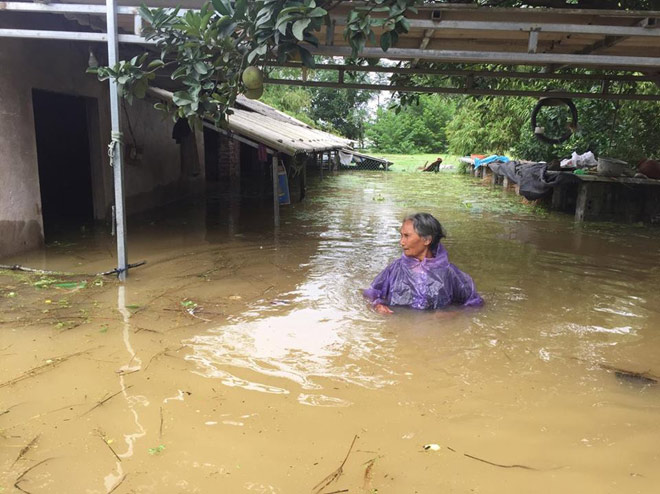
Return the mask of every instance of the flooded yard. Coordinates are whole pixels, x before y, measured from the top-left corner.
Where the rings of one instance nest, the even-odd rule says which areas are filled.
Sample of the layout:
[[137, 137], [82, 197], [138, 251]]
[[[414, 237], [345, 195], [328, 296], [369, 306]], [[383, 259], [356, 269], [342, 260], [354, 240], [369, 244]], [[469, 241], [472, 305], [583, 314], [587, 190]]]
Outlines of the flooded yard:
[[[660, 485], [660, 388], [652, 379], [660, 374], [660, 231], [639, 225], [575, 224], [571, 216], [534, 211], [503, 192], [454, 174], [350, 172], [312, 180], [304, 203], [282, 208], [282, 226], [275, 232], [268, 206], [244, 205], [223, 197], [191, 209], [128, 222], [130, 262], [149, 261], [132, 271], [125, 286], [108, 277], [0, 273], [0, 492], [63, 493], [295, 493], [588, 492], [611, 493], [655, 493]], [[402, 216], [415, 211], [430, 211], [447, 227], [449, 259], [472, 276], [487, 304], [481, 309], [428, 312], [398, 309], [389, 317], [372, 312], [360, 294], [383, 267], [400, 255], [398, 230]], [[55, 271], [93, 274], [115, 267], [113, 238], [87, 231], [36, 252], [1, 261]]]

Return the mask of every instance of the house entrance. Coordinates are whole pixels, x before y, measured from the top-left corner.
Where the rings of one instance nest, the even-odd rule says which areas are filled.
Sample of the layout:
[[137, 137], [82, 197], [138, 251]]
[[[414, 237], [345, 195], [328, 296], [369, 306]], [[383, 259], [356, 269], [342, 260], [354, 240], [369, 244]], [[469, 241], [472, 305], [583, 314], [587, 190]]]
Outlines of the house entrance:
[[94, 218], [89, 134], [88, 127], [87, 99], [80, 97], [38, 90], [32, 90], [39, 174], [44, 232], [46, 242], [52, 241], [64, 232], [90, 225]]

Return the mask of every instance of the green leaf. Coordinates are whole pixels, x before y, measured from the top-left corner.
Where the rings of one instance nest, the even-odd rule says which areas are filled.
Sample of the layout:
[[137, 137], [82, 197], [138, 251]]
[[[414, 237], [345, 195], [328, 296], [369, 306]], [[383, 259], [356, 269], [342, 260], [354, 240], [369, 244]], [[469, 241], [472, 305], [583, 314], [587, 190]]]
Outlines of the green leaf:
[[312, 34], [308, 33], [305, 33], [304, 41], [316, 47], [320, 46], [319, 45], [319, 41], [317, 37]]
[[293, 25], [292, 30], [294, 37], [300, 41], [302, 41], [304, 37], [304, 31], [310, 23], [312, 19], [303, 19], [296, 21]]
[[234, 17], [235, 19], [239, 19], [244, 17], [247, 10], [247, 0], [236, 0], [235, 5], [235, 13]]
[[193, 103], [193, 99], [189, 93], [185, 91], [178, 91], [173, 94], [172, 100], [174, 104], [180, 107], [190, 105]]
[[148, 85], [148, 84], [146, 79], [140, 79], [135, 85], [133, 89], [133, 93], [137, 98], [142, 99], [146, 96], [146, 92]]
[[150, 24], [154, 24], [154, 17], [152, 13], [151, 9], [150, 9], [144, 5], [143, 5], [138, 8], [138, 12], [140, 16]]
[[391, 46], [392, 41], [390, 32], [386, 32], [381, 35], [380, 40], [380, 45], [383, 51], [386, 53]]
[[267, 52], [268, 46], [264, 44], [259, 46], [250, 52], [248, 56], [248, 62], [251, 63], [255, 58], [255, 57], [264, 55]]
[[315, 61], [313, 55], [306, 49], [300, 46], [296, 46], [300, 54], [303, 65], [310, 68], [314, 68], [315, 66]]
[[277, 29], [282, 35], [286, 35], [286, 32], [288, 24], [287, 22], [284, 22], [278, 25]]
[[187, 71], [187, 67], [185, 66], [181, 66], [174, 70], [174, 71], [171, 76], [171, 79], [174, 80], [178, 79], [186, 75]]
[[211, 0], [215, 10], [222, 15], [233, 15], [233, 10], [229, 0]]
[[309, 12], [307, 14], [308, 17], [322, 17], [326, 15], [327, 11], [324, 9], [320, 7], [316, 7]]
[[405, 33], [409, 32], [410, 28], [410, 22], [404, 17], [402, 17], [399, 23]]
[[199, 61], [194, 63], [194, 67], [197, 72], [202, 75], [206, 75], [209, 71], [208, 67], [203, 62]]
[[150, 70], [159, 68], [165, 65], [165, 64], [162, 60], [158, 59], [154, 60], [153, 60], [148, 64], [147, 68], [150, 69]]
[[278, 19], [284, 16], [295, 13], [304, 14], [306, 9], [302, 6], [293, 6], [295, 7], [290, 7], [282, 9], [278, 15]]
[[151, 455], [157, 455], [161, 453], [161, 452], [165, 450], [165, 446], [161, 444], [156, 447], [152, 448], [148, 448], [148, 453]]
[[273, 12], [272, 8], [262, 8], [264, 9], [260, 10], [257, 16], [257, 19], [255, 23], [255, 28], [258, 28], [263, 24], [271, 20]]

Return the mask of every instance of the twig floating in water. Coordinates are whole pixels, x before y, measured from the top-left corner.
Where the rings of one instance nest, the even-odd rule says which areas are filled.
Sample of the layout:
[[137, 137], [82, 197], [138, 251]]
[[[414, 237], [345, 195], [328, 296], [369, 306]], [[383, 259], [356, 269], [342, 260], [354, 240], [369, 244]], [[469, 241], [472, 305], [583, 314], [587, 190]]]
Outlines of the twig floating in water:
[[[54, 271], [31, 268], [15, 264], [17, 265], [0, 265], [0, 270], [19, 271], [27, 272], [45, 275], [72, 276], [86, 276], [90, 277], [99, 276], [105, 276], [114, 274], [118, 274], [122, 270], [119, 268], [115, 268], [111, 270], [93, 274], [85, 273], [78, 273]], [[126, 270], [144, 265], [148, 261], [142, 261], [132, 264], [128, 264]]]
[[352, 450], [355, 443], [358, 438], [358, 435], [355, 435], [352, 442], [350, 447], [344, 459], [339, 467], [320, 482], [312, 488], [315, 494], [320, 494], [321, 491], [330, 484], [338, 479], [343, 473], [343, 468]]
[[81, 416], [83, 416], [89, 413], [95, 409], [101, 406], [114, 397], [118, 395], [124, 391], [129, 389], [133, 386], [131, 385], [130, 385], [103, 399], [98, 402], [91, 408], [87, 411], [82, 414]]
[[119, 482], [109, 491], [108, 490], [108, 494], [110, 494], [116, 490], [125, 480], [128, 474], [125, 474]]
[[456, 453], [461, 454], [466, 457], [478, 461], [497, 467], [510, 469], [513, 468], [518, 468], [533, 471], [541, 471], [556, 470], [562, 467], [558, 467], [549, 469], [540, 469], [524, 465], [516, 464], [501, 464], [493, 462], [471, 455], [467, 453], [459, 453], [454, 449], [448, 446], [445, 447], [450, 451]]
[[161, 405], [160, 410], [160, 420], [159, 435], [159, 439], [162, 438], [163, 426], [163, 408]]
[[648, 371], [642, 372], [636, 372], [617, 367], [612, 366], [605, 364], [598, 364], [603, 369], [614, 372], [616, 378], [620, 380], [643, 385], [653, 385], [658, 384], [659, 377], [652, 374]]
[[4, 410], [0, 411], [0, 416], [4, 415], [8, 413], [14, 408], [19, 405], [16, 404], [9, 407]]
[[12, 466], [16, 464], [36, 443], [40, 436], [40, 434], [36, 436], [26, 445], [26, 446], [22, 448], [17, 457], [14, 461], [12, 465]]
[[366, 463], [363, 482], [363, 490], [368, 491], [372, 489], [373, 471], [374, 466], [376, 461], [379, 457], [375, 457], [370, 460]]
[[51, 457], [43, 460], [30, 467], [18, 476], [14, 484], [15, 488], [21, 491], [29, 494], [28, 491], [23, 490], [19, 485], [26, 475], [31, 471], [42, 464], [43, 464], [55, 458]]
[[[163, 355], [167, 355], [167, 352], [171, 351], [172, 349], [168, 347], [152, 356], [146, 365], [143, 370], [146, 372], [153, 360]], [[182, 345], [177, 348], [173, 351], [178, 351], [184, 348], [186, 346]]]
[[[0, 265], [0, 270], [16, 271], [20, 271], [33, 273], [65, 276], [78, 276], [78, 274], [74, 273], [67, 272], [51, 271], [47, 270], [37, 269], [26, 267], [17, 264], [15, 265]], [[84, 276], [86, 275], [79, 275]]]
[[123, 461], [121, 459], [105, 438], [101, 431], [97, 431], [99, 436], [105, 444], [110, 450], [119, 462]]
[[44, 371], [50, 368], [53, 368], [63, 362], [71, 358], [88, 352], [84, 351], [82, 352], [78, 352], [61, 357], [58, 357], [51, 359], [44, 364], [33, 368], [25, 372], [19, 376], [15, 378], [0, 384], [0, 388], [15, 384], [16, 383], [39, 374]]
[[496, 463], [474, 456], [467, 453], [462, 453], [465, 457], [469, 458], [497, 467], [510, 469], [511, 468], [518, 468], [527, 470], [538, 471], [538, 469], [524, 465], [514, 464], [509, 465]]

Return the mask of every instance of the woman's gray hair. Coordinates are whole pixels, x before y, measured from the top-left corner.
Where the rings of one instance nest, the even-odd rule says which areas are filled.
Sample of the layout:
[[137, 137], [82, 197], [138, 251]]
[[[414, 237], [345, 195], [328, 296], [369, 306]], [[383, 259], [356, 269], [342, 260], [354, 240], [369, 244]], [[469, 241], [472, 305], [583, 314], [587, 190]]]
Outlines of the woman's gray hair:
[[441, 239], [446, 237], [446, 231], [437, 219], [429, 213], [415, 213], [407, 216], [403, 219], [403, 223], [411, 221], [415, 231], [420, 237], [424, 238], [431, 237], [431, 250], [434, 251], [438, 245]]

